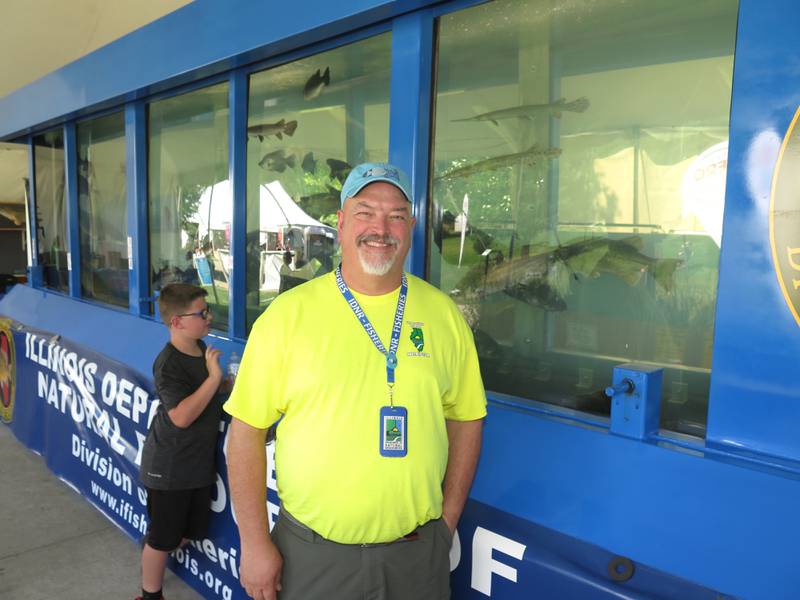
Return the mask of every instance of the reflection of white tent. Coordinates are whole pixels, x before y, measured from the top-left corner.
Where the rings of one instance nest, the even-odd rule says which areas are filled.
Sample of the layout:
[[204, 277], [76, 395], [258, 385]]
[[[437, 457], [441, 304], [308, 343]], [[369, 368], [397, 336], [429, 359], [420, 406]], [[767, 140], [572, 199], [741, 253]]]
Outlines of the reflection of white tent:
[[[260, 185], [259, 196], [259, 230], [263, 232], [275, 232], [287, 226], [299, 227], [311, 233], [335, 237], [335, 229], [324, 224], [310, 216], [298, 206], [281, 185], [280, 180]], [[192, 220], [198, 223], [200, 237], [207, 235], [209, 229], [223, 231], [229, 227], [232, 220], [232, 202], [229, 181], [225, 180], [205, 189], [200, 197], [196, 215]]]
[[232, 219], [232, 200], [230, 186], [227, 179], [205, 189], [200, 197], [196, 215], [194, 219], [198, 224], [200, 237], [208, 235], [208, 230], [225, 230], [230, 226]]
[[311, 217], [296, 204], [281, 185], [280, 181], [276, 180], [262, 185], [259, 190], [260, 210], [260, 231], [276, 231], [283, 226], [292, 225], [307, 229], [312, 233], [321, 234], [330, 237], [334, 235], [335, 230]]
[[[303, 249], [309, 243], [309, 236], [323, 236], [335, 242], [336, 238], [336, 229], [326, 225], [310, 216], [298, 206], [285, 190], [278, 180], [259, 186], [259, 242], [262, 246], [260, 270], [262, 274], [261, 289], [278, 289], [280, 279], [279, 270], [283, 262], [282, 252], [274, 249], [266, 250], [267, 234], [280, 232], [285, 236], [294, 232], [300, 234], [302, 238]], [[224, 180], [205, 189], [199, 199], [196, 213], [190, 219], [198, 224], [198, 234], [202, 239], [215, 231], [230, 231], [233, 203], [229, 180]], [[218, 268], [227, 275], [233, 266], [230, 261], [229, 249], [217, 247], [212, 255], [213, 260], [219, 261]], [[186, 238], [187, 234], [182, 231], [182, 237]], [[293, 250], [299, 250], [299, 246], [294, 246]], [[188, 239], [183, 239], [184, 246]]]
[[[336, 230], [311, 217], [294, 202], [278, 180], [259, 186], [259, 227], [261, 234], [260, 244], [266, 244], [266, 233], [281, 231], [284, 236], [298, 231], [302, 232], [302, 245], [306, 258], [308, 258], [307, 244], [311, 243], [310, 236], [323, 236], [336, 242]], [[280, 288], [281, 270], [283, 263], [282, 252], [274, 250], [262, 250], [260, 270], [261, 274], [260, 289], [266, 291], [276, 291]], [[302, 270], [293, 272], [293, 276], [301, 278], [311, 278], [311, 273], [301, 273]], [[293, 245], [292, 249], [296, 251], [301, 248]]]

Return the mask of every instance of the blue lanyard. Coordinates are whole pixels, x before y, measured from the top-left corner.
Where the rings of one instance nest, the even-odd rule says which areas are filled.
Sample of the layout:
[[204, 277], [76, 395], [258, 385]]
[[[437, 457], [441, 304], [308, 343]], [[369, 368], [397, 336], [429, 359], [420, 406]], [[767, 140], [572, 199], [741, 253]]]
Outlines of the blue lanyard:
[[376, 331], [363, 310], [343, 279], [341, 273], [341, 265], [335, 271], [337, 286], [355, 315], [377, 349], [386, 357], [387, 384], [389, 388], [390, 402], [393, 406], [392, 392], [395, 380], [395, 370], [398, 364], [397, 355], [404, 311], [407, 297], [408, 283], [405, 273], [402, 274], [401, 285], [392, 330], [389, 350], [387, 352]]

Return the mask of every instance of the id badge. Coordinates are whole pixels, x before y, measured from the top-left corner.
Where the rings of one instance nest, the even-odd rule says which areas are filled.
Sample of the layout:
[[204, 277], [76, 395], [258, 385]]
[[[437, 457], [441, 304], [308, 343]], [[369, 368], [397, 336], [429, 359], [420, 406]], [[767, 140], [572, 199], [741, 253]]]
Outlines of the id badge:
[[407, 408], [400, 406], [382, 406], [380, 410], [380, 455], [386, 457], [405, 457], [407, 453]]

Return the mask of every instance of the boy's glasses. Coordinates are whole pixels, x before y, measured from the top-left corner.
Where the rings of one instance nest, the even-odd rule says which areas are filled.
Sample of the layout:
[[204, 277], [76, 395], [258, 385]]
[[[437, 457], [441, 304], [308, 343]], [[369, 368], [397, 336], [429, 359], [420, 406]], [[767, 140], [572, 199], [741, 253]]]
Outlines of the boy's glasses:
[[179, 317], [187, 317], [192, 316], [199, 317], [205, 320], [211, 315], [211, 309], [208, 307], [200, 311], [196, 312], [177, 315]]

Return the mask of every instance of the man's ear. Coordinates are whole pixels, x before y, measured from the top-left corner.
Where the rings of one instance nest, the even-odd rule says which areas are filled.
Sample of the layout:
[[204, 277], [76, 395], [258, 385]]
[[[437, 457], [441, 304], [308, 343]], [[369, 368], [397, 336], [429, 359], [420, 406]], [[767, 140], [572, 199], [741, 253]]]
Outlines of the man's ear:
[[345, 210], [341, 209], [337, 211], [337, 231], [339, 235], [340, 239], [341, 238], [343, 226], [344, 216], [344, 211]]

